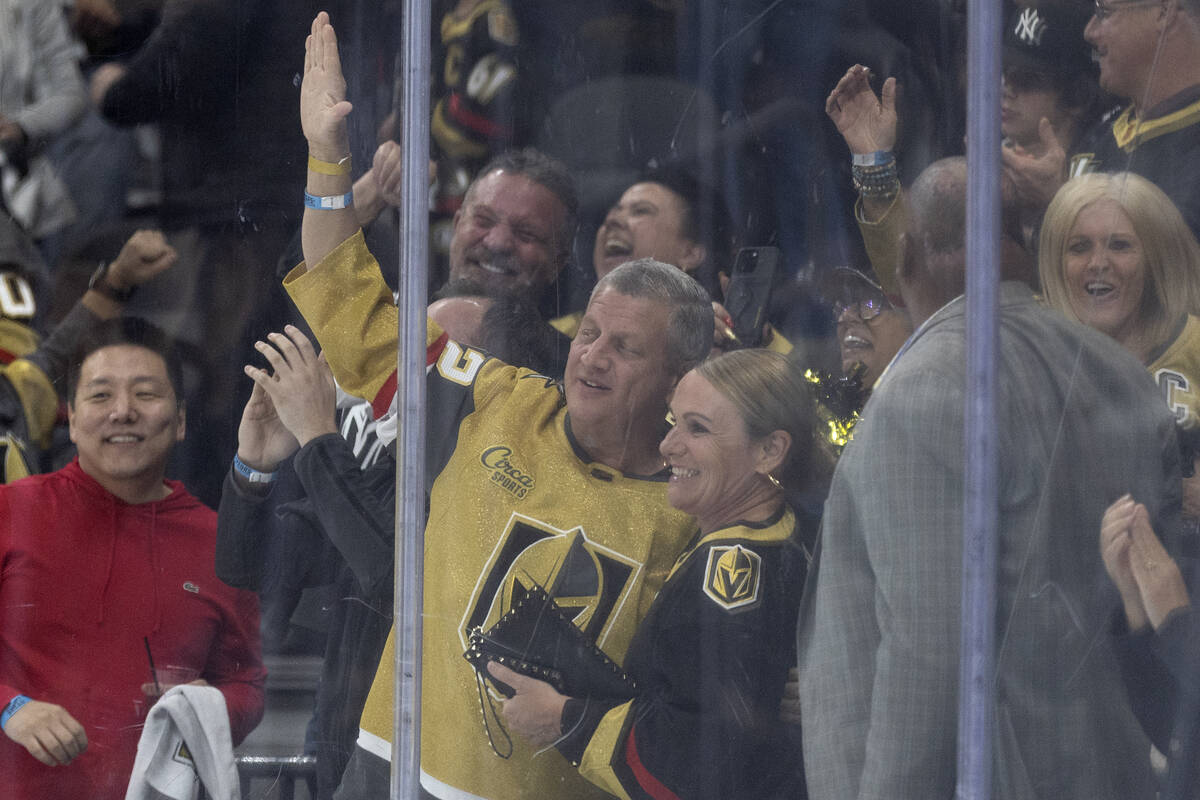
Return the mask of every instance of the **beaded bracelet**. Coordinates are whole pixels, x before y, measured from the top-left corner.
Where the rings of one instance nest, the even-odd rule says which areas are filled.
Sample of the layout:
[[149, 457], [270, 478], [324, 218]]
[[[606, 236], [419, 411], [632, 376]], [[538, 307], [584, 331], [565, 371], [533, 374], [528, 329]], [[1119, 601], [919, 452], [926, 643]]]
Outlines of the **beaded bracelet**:
[[887, 164], [876, 166], [852, 166], [852, 176], [854, 187], [859, 193], [868, 198], [891, 199], [898, 194], [900, 187], [897, 164], [893, 161]]

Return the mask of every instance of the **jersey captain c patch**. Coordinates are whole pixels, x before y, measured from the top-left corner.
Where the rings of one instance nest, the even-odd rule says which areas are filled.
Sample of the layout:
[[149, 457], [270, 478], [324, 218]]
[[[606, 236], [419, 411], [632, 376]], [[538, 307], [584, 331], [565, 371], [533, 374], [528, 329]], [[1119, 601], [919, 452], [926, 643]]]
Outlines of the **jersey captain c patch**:
[[756, 603], [759, 597], [761, 574], [761, 557], [756, 553], [739, 545], [710, 547], [705, 573], [703, 589], [706, 595], [716, 603], [727, 610], [736, 610]]

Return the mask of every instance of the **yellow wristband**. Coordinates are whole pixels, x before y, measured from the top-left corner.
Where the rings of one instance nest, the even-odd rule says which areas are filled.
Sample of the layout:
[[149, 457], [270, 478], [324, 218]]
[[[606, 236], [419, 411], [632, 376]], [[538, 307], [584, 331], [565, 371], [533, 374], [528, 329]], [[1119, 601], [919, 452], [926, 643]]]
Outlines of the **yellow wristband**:
[[310, 155], [308, 158], [308, 169], [314, 172], [326, 175], [348, 175], [351, 171], [351, 157], [348, 155], [337, 162], [331, 162], [320, 160]]

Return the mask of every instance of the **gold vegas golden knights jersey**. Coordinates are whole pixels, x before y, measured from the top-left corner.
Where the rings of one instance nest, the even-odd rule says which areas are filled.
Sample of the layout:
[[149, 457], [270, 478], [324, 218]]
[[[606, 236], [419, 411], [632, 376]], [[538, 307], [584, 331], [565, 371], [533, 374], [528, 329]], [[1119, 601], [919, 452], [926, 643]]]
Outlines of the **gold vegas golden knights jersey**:
[[[481, 691], [473, 669], [463, 656], [472, 627], [488, 628], [529, 585], [545, 587], [604, 652], [620, 664], [635, 631], [689, 537], [691, 519], [667, 506], [663, 474], [649, 479], [628, 476], [588, 459], [571, 437], [569, 416], [559, 387], [540, 374], [510, 366], [447, 339], [432, 321], [428, 330], [427, 476], [431, 507], [425, 533], [425, 559], [421, 779], [424, 790], [437, 797], [540, 798], [604, 797], [553, 748], [539, 751], [497, 726], [486, 687]], [[394, 393], [396, 308], [359, 233], [341, 245], [312, 272], [290, 275], [285, 284], [316, 334], [340, 384], [348, 391], [371, 399], [378, 412], [389, 408]], [[359, 747], [388, 759], [392, 728], [393, 640], [390, 636], [362, 717]]]
[[1189, 315], [1181, 332], [1148, 367], [1163, 394], [1164, 399], [1174, 415], [1177, 425], [1186, 430], [1193, 430], [1200, 426], [1200, 318]]

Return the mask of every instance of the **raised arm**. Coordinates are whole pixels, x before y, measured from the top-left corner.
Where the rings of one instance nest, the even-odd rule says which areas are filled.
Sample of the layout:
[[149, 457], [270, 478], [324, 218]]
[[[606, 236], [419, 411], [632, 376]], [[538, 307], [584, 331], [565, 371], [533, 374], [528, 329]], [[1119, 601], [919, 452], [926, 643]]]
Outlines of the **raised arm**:
[[91, 286], [70, 311], [32, 354], [14, 361], [5, 368], [3, 374], [20, 396], [31, 440], [45, 447], [54, 424], [58, 407], [57, 391], [62, 389], [69, 361], [80, 337], [99, 321], [119, 317], [132, 290], [170, 268], [176, 262], [176, 254], [159, 231], [139, 230], [130, 237], [114, 260], [94, 276]]
[[[875, 153], [891, 153], [895, 143], [898, 120], [895, 107], [896, 78], [888, 78], [881, 87], [881, 92], [878, 97], [869, 85], [870, 70], [861, 65], [854, 65], [840, 80], [826, 100], [826, 112], [844, 138], [852, 156], [868, 156]], [[877, 222], [889, 209], [891, 201], [863, 192], [863, 210], [866, 221]]]
[[1107, 572], [1121, 595], [1127, 625], [1131, 631], [1137, 631], [1146, 627], [1149, 621], [1141, 598], [1137, 581], [1133, 573], [1130, 556], [1132, 541], [1130, 533], [1136, 505], [1131, 496], [1125, 495], [1108, 507], [1102, 518], [1100, 536], [1100, 550]]
[[256, 342], [255, 347], [267, 360], [272, 368], [271, 372], [249, 365], [245, 367], [245, 372], [269, 397], [280, 422], [302, 447], [318, 436], [338, 433], [335, 416], [336, 402], [333, 376], [323, 358], [317, 354], [308, 338], [296, 327], [289, 325], [285, 329], [286, 334], [272, 333], [267, 336], [268, 342]]
[[1188, 591], [1178, 565], [1161, 545], [1150, 524], [1147, 509], [1127, 494], [1118, 499], [1106, 510], [1101, 523], [1100, 546], [1106, 569], [1122, 596], [1126, 626], [1114, 625], [1112, 642], [1133, 710], [1146, 733], [1163, 752], [1170, 751], [1172, 732], [1181, 709], [1194, 708], [1200, 693], [1200, 685], [1194, 666], [1200, 648], [1195, 614], [1191, 612]]
[[356, 180], [353, 187], [356, 218], [361, 227], [365, 227], [379, 216], [386, 207], [399, 207], [400, 201], [402, 152], [398, 143], [390, 139], [380, 144], [374, 154], [371, 168]]
[[1068, 158], [1048, 119], [1041, 118], [1038, 130], [1039, 140], [1037, 145], [1026, 148], [1015, 144], [1003, 147], [1001, 153], [1004, 175], [1010, 180], [1023, 207], [1032, 212], [1044, 213], [1057, 191], [1066, 180]]
[[896, 78], [889, 78], [883, 83], [881, 95], [877, 96], [870, 86], [870, 69], [861, 65], [854, 65], [843, 76], [827, 98], [826, 111], [853, 154], [866, 154], [878, 151], [891, 151], [896, 140], [897, 118], [895, 107]]
[[893, 77], [885, 80], [878, 97], [870, 86], [870, 71], [864, 66], [854, 65], [839, 81], [826, 100], [826, 112], [846, 142], [855, 163], [852, 168], [859, 193], [856, 216], [869, 259], [884, 290], [890, 294], [899, 294], [899, 288], [895, 277], [899, 238], [907, 226], [906, 208], [893, 152], [898, 124], [896, 109], [896, 82]]
[[334, 381], [328, 366], [299, 329], [288, 325], [285, 334], [274, 333], [256, 345], [272, 366], [273, 375], [249, 366], [246, 370], [260, 389], [268, 394], [281, 422], [301, 447], [293, 465], [320, 521], [321, 532], [350, 566], [365, 597], [390, 596], [394, 519], [394, 473], [387, 468], [391, 458], [386, 457], [380, 470], [369, 474], [362, 472], [348, 443], [340, 435], [336, 426]]
[[[327, 13], [322, 11], [314, 19], [310, 35], [306, 38], [301, 99], [301, 122], [309, 149], [309, 165], [306, 189], [308, 196], [331, 199], [316, 201], [307, 198], [302, 225], [302, 246], [306, 265], [311, 269], [359, 229], [359, 224], [351, 203], [338, 200], [351, 191], [349, 144], [346, 118], [352, 107], [346, 99], [346, 85], [342, 71], [336, 36]], [[313, 208], [310, 204], [315, 202], [326, 207]]]

